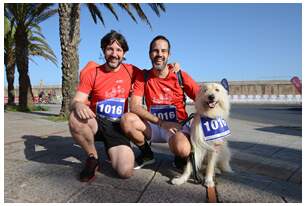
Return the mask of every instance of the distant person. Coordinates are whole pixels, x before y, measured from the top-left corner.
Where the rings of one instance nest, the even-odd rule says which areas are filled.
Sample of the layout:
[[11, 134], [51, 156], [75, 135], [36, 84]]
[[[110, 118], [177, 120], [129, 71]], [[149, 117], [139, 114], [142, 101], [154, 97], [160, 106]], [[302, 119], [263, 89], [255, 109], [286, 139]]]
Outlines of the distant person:
[[39, 96], [39, 98], [43, 98], [45, 95], [44, 91], [42, 91], [44, 90], [40, 91]]
[[[87, 64], [80, 74], [80, 80], [75, 97], [72, 101], [70, 109], [71, 113], [69, 117], [69, 123], [70, 131], [74, 139], [85, 151], [88, 157], [84, 168], [80, 174], [80, 181], [87, 182], [91, 180], [95, 177], [95, 173], [99, 166], [98, 155], [94, 143], [96, 141], [103, 141], [108, 156], [111, 162], [113, 168], [121, 178], [128, 178], [133, 175], [134, 159], [134, 154], [130, 145], [130, 140], [126, 138], [120, 127], [120, 119], [124, 112], [128, 111], [128, 99], [132, 84], [137, 74], [141, 70], [133, 65], [122, 63], [125, 55], [129, 48], [127, 43], [123, 35], [112, 30], [101, 39], [101, 48], [103, 52], [105, 60], [104, 64], [100, 65], [92, 61]], [[90, 95], [90, 100], [87, 99]]]
[[38, 101], [39, 103], [43, 103], [43, 101], [45, 97], [45, 92], [42, 90], [41, 90], [38, 96]]
[[[124, 131], [139, 148], [141, 152], [140, 156], [135, 159], [138, 165], [135, 169], [138, 169], [146, 165], [154, 163], [154, 155], [147, 141], [156, 142], [164, 142], [169, 144], [170, 151], [175, 154], [175, 163], [178, 168], [182, 168], [186, 162], [191, 150], [191, 146], [189, 140], [189, 129], [187, 126], [181, 127], [180, 123], [188, 117], [185, 107], [184, 100], [184, 94], [182, 89], [179, 84], [178, 76], [172, 72], [172, 68], [167, 65], [168, 59], [170, 55], [170, 42], [165, 36], [158, 36], [151, 40], [149, 54], [152, 64], [152, 68], [147, 73], [147, 78], [146, 80], [144, 71], [138, 73], [133, 88], [133, 94], [131, 98], [130, 109], [131, 113], [127, 113], [122, 117], [121, 124]], [[200, 88], [196, 83], [186, 72], [182, 71], [182, 75], [184, 90], [191, 99], [195, 100], [196, 95]], [[145, 99], [147, 110], [143, 108], [142, 103], [143, 95]]]

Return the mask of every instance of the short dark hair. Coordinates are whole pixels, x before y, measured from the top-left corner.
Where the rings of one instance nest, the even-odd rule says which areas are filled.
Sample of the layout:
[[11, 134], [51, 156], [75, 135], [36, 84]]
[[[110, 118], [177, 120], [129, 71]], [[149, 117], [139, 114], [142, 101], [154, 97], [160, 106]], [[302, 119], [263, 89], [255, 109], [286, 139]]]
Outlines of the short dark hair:
[[150, 44], [150, 48], [149, 52], [151, 52], [152, 48], [153, 45], [155, 41], [159, 40], [163, 40], [167, 42], [168, 46], [168, 51], [170, 54], [170, 50], [171, 46], [169, 41], [166, 37], [162, 35], [159, 35], [157, 36], [152, 40]]
[[101, 40], [101, 47], [103, 52], [107, 45], [111, 44], [115, 41], [117, 41], [120, 45], [124, 52], [127, 52], [129, 49], [127, 42], [125, 38], [122, 34], [119, 33], [114, 30], [112, 30], [104, 36]]

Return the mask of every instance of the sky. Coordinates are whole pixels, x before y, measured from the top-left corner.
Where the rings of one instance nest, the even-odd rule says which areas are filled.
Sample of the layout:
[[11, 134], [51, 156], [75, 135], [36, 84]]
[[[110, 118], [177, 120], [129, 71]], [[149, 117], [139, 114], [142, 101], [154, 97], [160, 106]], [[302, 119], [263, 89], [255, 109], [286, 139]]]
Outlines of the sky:
[[[79, 46], [80, 70], [85, 66], [88, 61], [95, 61], [103, 65], [104, 58], [100, 48], [100, 39], [112, 29], [122, 33], [125, 37], [130, 48], [126, 55], [126, 62], [141, 68], [151, 69], [151, 63], [148, 52], [150, 42], [156, 35], [165, 35], [171, 42], [171, 55], [169, 61], [179, 63], [183, 71], [187, 72], [197, 82], [210, 81], [218, 81], [225, 78], [229, 81], [262, 80], [289, 80], [294, 76], [302, 77], [302, 3], [246, 4], [238, 3], [234, 4], [226, 3], [213, 4], [205, 3], [165, 3], [166, 11], [158, 18], [148, 5], [144, 4], [142, 6], [152, 25], [152, 29], [138, 18], [136, 23], [120, 8], [115, 6], [119, 18], [118, 22], [114, 17], [104, 6], [100, 6], [105, 22], [105, 26], [99, 23], [95, 25], [85, 5], [81, 9], [81, 41]], [[38, 85], [42, 80], [45, 85], [61, 85], [61, 58], [59, 34], [59, 17], [56, 15], [41, 24], [43, 33], [57, 57], [58, 67], [40, 58], [34, 58], [36, 63], [30, 62], [29, 67], [29, 73], [32, 85]], [[16, 72], [15, 85], [18, 84], [18, 72]]]

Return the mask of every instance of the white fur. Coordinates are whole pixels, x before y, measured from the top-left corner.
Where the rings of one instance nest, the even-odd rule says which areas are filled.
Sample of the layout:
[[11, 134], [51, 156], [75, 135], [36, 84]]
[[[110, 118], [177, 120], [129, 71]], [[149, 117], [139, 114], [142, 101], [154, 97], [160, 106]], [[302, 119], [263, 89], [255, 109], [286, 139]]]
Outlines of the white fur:
[[[205, 181], [205, 185], [208, 187], [213, 187], [214, 185], [213, 177], [215, 172], [233, 172], [230, 166], [229, 161], [230, 163], [231, 154], [227, 144], [226, 138], [222, 141], [210, 141], [208, 142], [204, 140], [204, 135], [201, 127], [200, 118], [202, 116], [206, 116], [210, 118], [222, 117], [223, 119], [227, 120], [229, 115], [230, 107], [229, 98], [227, 92], [222, 85], [215, 83], [211, 83], [203, 85], [196, 99], [195, 103], [196, 113], [192, 123], [191, 124], [191, 142], [194, 153], [195, 159], [195, 163], [197, 172], [199, 173], [201, 169], [206, 168]], [[179, 185], [187, 181], [191, 174], [193, 169], [189, 159], [182, 175], [178, 177], [171, 180], [171, 184]], [[209, 100], [209, 95], [214, 95], [216, 104], [214, 108], [210, 108], [208, 104]]]

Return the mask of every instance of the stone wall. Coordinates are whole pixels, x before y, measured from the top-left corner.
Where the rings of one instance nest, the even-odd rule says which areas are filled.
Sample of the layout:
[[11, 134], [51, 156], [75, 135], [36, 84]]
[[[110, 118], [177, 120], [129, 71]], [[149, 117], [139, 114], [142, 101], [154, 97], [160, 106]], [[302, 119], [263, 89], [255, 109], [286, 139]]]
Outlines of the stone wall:
[[[291, 83], [290, 81], [284, 80], [268, 80], [264, 81], [229, 81], [229, 94], [232, 102], [235, 103], [296, 103], [300, 104], [302, 100], [302, 97]], [[33, 86], [33, 94], [37, 97], [40, 91], [44, 91], [46, 95], [51, 92], [52, 94], [54, 103], [61, 103], [61, 85], [41, 85], [39, 86]], [[4, 92], [5, 102], [7, 99], [7, 89], [5, 86]], [[15, 94], [18, 100], [18, 87], [16, 87]], [[200, 86], [204, 82], [199, 82]], [[189, 98], [187, 102], [192, 102]]]

